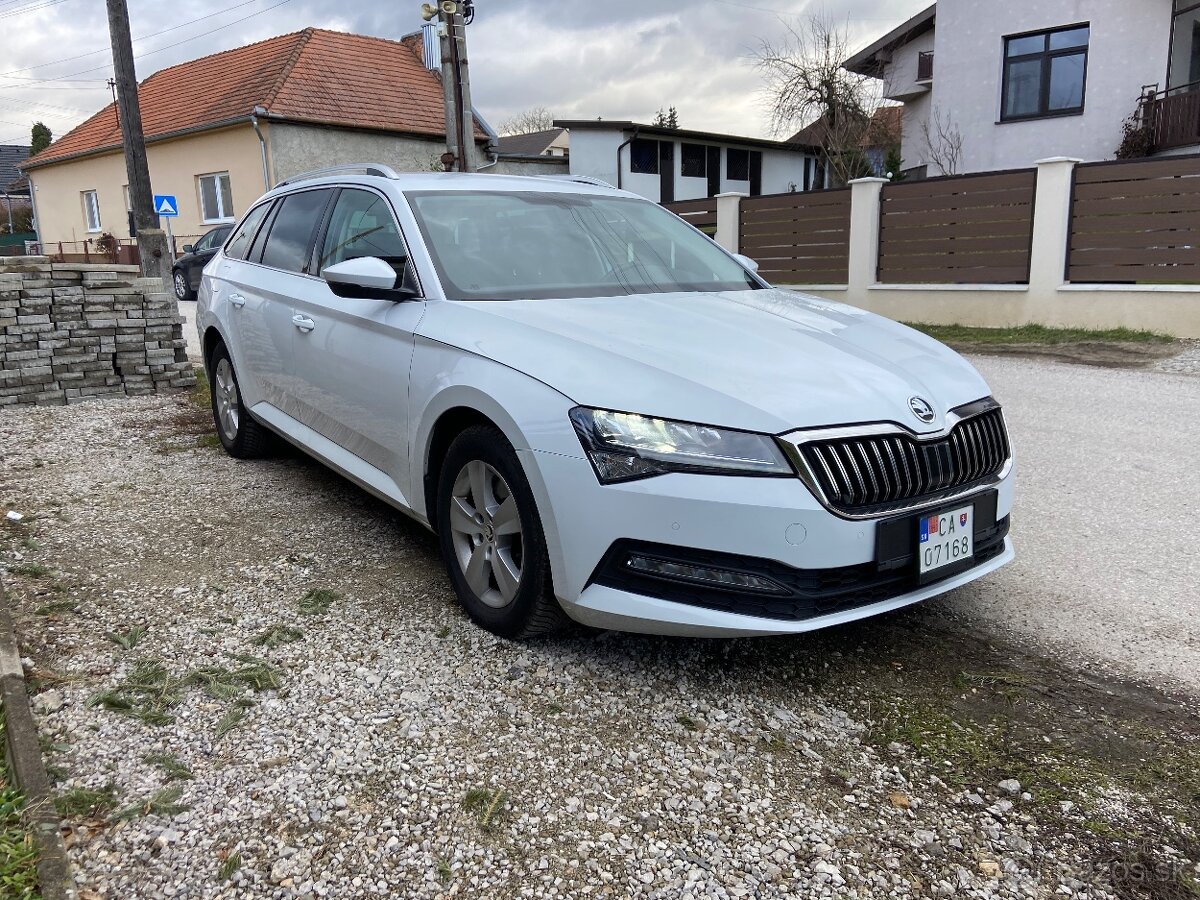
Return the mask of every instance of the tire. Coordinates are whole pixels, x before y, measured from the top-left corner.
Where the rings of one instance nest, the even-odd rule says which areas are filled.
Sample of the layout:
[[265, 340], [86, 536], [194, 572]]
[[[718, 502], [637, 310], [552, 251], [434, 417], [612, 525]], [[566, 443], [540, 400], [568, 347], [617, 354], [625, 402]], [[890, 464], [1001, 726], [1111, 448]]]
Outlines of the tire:
[[501, 432], [493, 427], [478, 425], [466, 429], [451, 443], [442, 467], [437, 490], [436, 519], [440, 545], [453, 587], [471, 620], [485, 629], [504, 638], [519, 640], [558, 630], [567, 619], [553, 593], [546, 543], [533, 495], [514, 450]]
[[213, 373], [210, 389], [211, 403], [215, 428], [222, 445], [229, 455], [239, 459], [251, 459], [269, 456], [273, 445], [273, 435], [250, 415], [242, 405], [239, 383], [225, 343], [218, 343], [212, 353], [209, 370]]
[[172, 275], [173, 286], [175, 294], [178, 300], [187, 301], [195, 299], [195, 294], [192, 290], [188, 281], [187, 275], [180, 269], [174, 269]]

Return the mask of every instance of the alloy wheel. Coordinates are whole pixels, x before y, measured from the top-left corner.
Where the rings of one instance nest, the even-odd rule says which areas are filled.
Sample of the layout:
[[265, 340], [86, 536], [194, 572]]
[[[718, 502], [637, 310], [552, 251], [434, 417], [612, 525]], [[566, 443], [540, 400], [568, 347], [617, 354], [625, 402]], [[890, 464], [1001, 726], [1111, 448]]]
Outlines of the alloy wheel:
[[173, 282], [176, 294], [179, 299], [186, 299], [189, 292], [187, 280], [183, 272], [177, 270], [174, 274]]
[[240, 415], [240, 396], [231, 364], [227, 358], [221, 358], [215, 370], [214, 398], [219, 426], [225, 439], [231, 443], [237, 440]]
[[491, 465], [479, 460], [473, 460], [462, 467], [454, 482], [450, 502], [450, 525], [455, 556], [468, 586], [478, 599], [492, 608], [502, 608], [513, 602], [520, 586], [523, 557], [523, 534], [517, 501], [505, 479]]

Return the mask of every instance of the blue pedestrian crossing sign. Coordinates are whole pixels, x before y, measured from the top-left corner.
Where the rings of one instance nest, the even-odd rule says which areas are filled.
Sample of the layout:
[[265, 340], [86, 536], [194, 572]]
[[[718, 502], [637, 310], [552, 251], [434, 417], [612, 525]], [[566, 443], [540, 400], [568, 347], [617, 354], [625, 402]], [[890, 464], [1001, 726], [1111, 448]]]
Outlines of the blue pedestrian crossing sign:
[[177, 200], [174, 195], [154, 195], [153, 200], [155, 213], [161, 217], [177, 217], [179, 214]]

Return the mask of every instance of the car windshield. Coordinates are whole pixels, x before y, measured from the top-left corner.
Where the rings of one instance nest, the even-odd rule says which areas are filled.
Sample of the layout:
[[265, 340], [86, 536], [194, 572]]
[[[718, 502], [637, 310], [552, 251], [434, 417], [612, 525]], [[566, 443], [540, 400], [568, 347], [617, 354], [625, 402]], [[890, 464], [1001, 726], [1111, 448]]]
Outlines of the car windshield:
[[761, 286], [740, 264], [673, 214], [652, 203], [632, 198], [550, 192], [430, 192], [409, 192], [407, 196], [447, 295], [452, 299], [535, 299], [596, 297], [646, 293], [751, 290]]

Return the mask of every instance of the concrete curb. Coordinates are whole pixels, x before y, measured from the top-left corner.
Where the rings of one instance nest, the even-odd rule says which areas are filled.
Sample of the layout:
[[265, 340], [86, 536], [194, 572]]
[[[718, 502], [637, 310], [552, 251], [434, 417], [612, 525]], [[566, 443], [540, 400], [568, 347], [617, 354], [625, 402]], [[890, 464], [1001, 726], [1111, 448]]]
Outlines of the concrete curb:
[[25, 817], [31, 826], [39, 854], [38, 871], [42, 900], [76, 900], [76, 894], [64, 843], [60, 831], [60, 820], [55, 810], [53, 794], [43, 761], [36, 726], [30, 706], [15, 632], [4, 587], [0, 581], [0, 696], [6, 716], [5, 751], [16, 784], [26, 797]]

